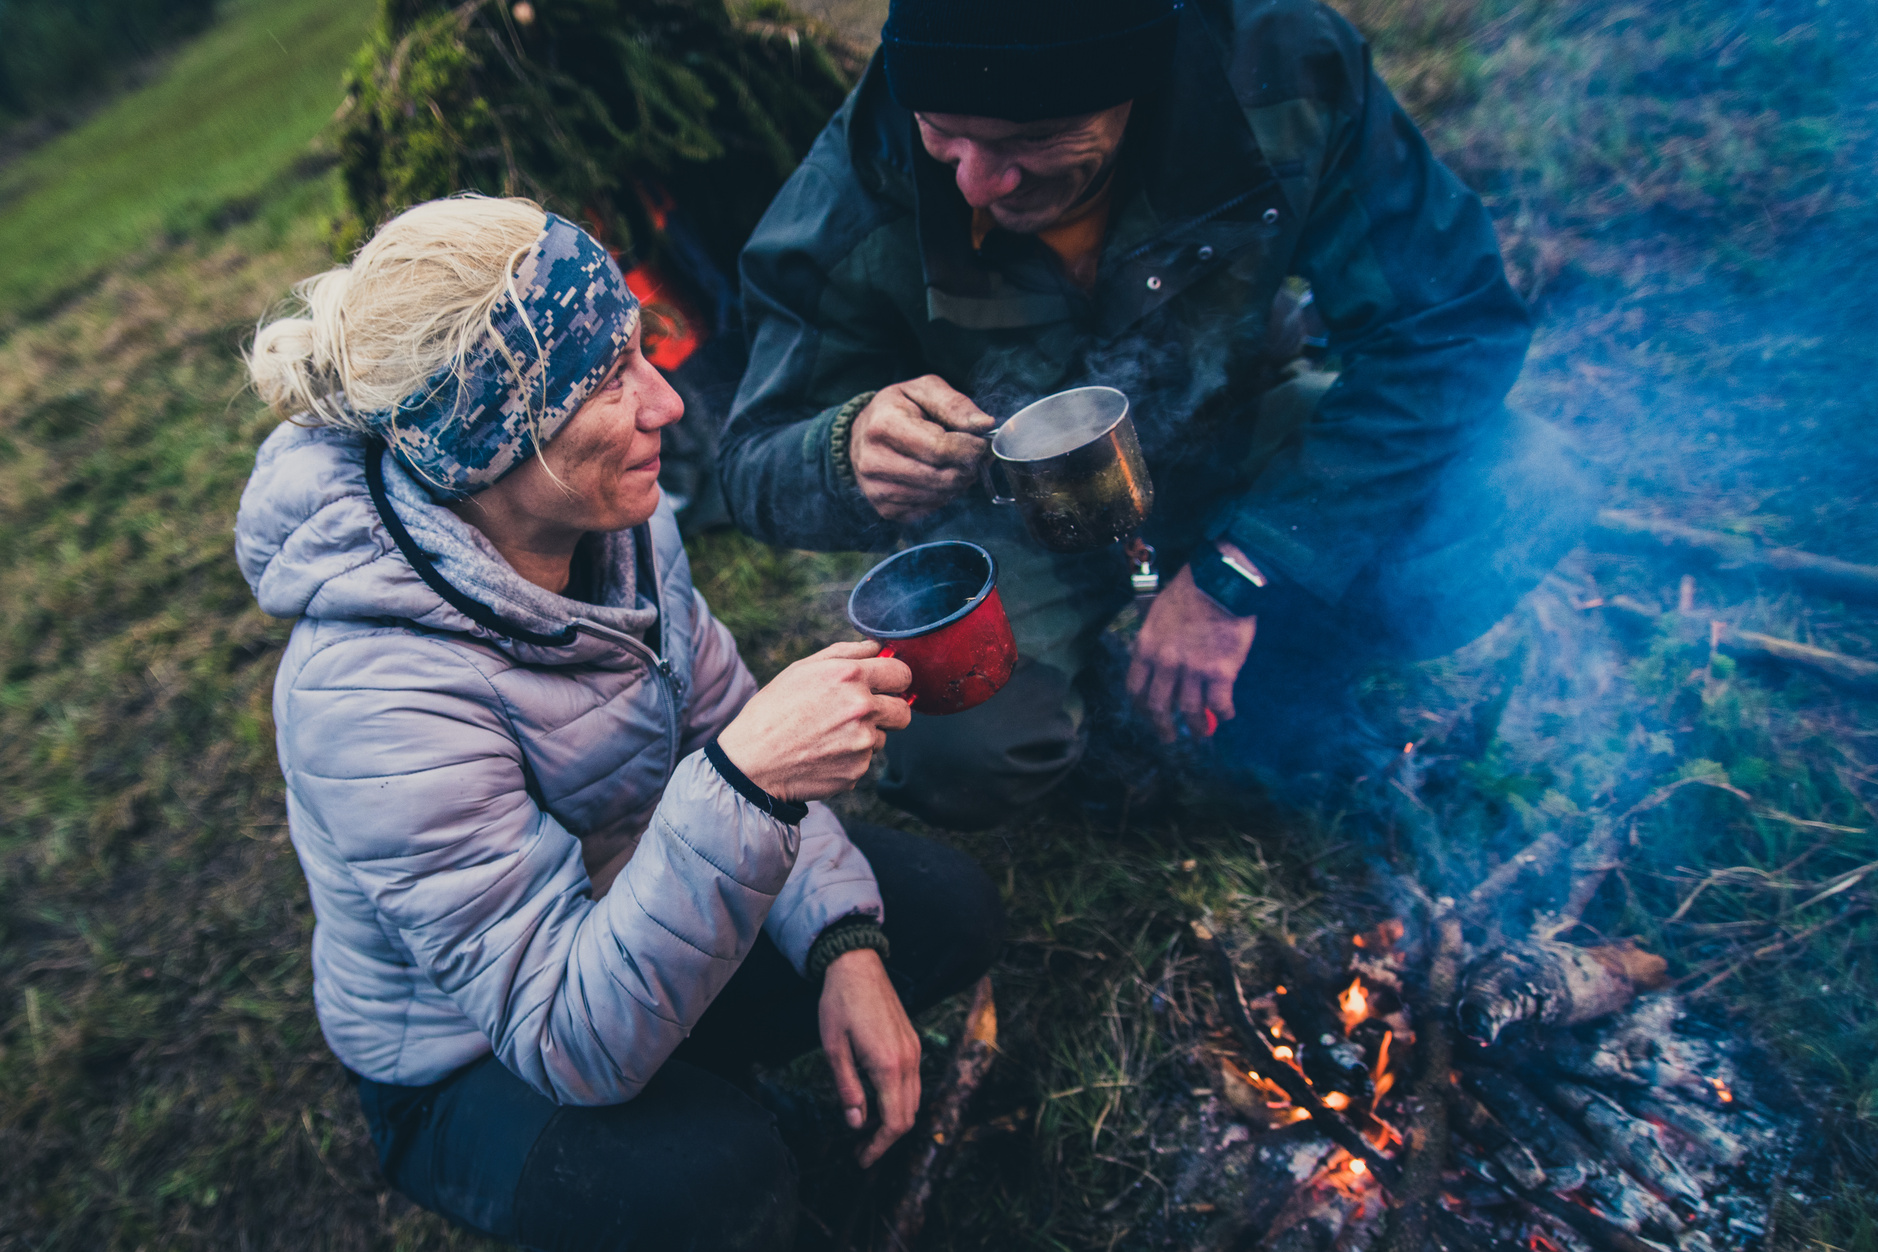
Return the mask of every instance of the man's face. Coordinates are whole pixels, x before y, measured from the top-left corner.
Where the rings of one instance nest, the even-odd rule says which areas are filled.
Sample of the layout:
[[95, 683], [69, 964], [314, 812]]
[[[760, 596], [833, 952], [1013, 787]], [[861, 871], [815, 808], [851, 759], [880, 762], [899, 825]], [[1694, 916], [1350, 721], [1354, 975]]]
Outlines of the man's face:
[[923, 145], [931, 156], [953, 168], [960, 192], [972, 207], [986, 209], [1000, 228], [1016, 233], [1032, 233], [1049, 227], [1083, 196], [1110, 164], [1121, 143], [1133, 102], [1128, 102], [1094, 114], [1031, 122], [1015, 122], [966, 115], [916, 113]]

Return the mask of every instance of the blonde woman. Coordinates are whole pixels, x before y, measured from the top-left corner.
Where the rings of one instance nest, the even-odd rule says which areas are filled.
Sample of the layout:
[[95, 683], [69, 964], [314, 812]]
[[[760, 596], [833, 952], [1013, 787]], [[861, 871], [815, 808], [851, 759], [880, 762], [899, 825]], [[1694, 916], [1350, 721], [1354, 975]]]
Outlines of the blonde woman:
[[286, 420], [262, 446], [237, 519], [237, 557], [264, 610], [298, 620], [279, 668], [274, 705], [292, 835], [315, 905], [314, 1000], [328, 1044], [353, 1073], [386, 1177], [416, 1201], [494, 1237], [538, 1248], [787, 1248], [796, 1213], [794, 1166], [770, 1116], [734, 1082], [750, 1065], [824, 1047], [851, 1128], [878, 1117], [858, 1149], [869, 1164], [910, 1126], [919, 1096], [919, 1043], [907, 1015], [970, 983], [991, 961], [1000, 920], [995, 892], [968, 859], [922, 839], [874, 827], [847, 831], [820, 800], [854, 785], [889, 731], [907, 725], [907, 669], [866, 643], [838, 644], [791, 666], [761, 691], [694, 589], [673, 517], [657, 488], [661, 428], [680, 419], [682, 403], [640, 352], [638, 307], [610, 256], [581, 229], [527, 201], [463, 197], [421, 205], [386, 224], [351, 263], [300, 284], [304, 313], [260, 328], [249, 361], [258, 392]]

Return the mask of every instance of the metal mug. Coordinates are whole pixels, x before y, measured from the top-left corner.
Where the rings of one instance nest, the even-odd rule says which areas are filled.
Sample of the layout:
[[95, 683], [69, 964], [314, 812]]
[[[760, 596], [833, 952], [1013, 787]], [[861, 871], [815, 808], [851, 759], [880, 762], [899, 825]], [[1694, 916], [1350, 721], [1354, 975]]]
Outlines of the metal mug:
[[[1088, 386], [1053, 394], [1025, 407], [1001, 424], [991, 438], [992, 459], [984, 467], [985, 487], [994, 504], [1017, 506], [1033, 539], [1052, 552], [1071, 553], [1090, 551], [1134, 534], [1152, 511], [1153, 489], [1124, 394], [1109, 386]], [[994, 482], [999, 471], [1010, 481], [1010, 494], [1000, 493]]]
[[940, 715], [964, 711], [986, 701], [1006, 684], [1017, 661], [1017, 647], [996, 586], [996, 561], [987, 550], [970, 542], [947, 540], [910, 547], [880, 562], [856, 584], [848, 600], [848, 617], [860, 632], [884, 644], [879, 656], [900, 658], [913, 672], [908, 700], [920, 713]]

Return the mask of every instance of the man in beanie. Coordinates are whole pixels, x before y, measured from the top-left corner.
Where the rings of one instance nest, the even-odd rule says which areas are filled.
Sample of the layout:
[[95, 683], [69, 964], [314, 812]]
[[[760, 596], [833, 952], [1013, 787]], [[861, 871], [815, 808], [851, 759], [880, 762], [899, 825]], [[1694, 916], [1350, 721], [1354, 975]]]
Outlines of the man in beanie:
[[[1157, 553], [1161, 588], [1131, 648], [1126, 687], [1164, 740], [1219, 724], [1217, 760], [1232, 768], [1315, 769], [1349, 736], [1344, 710], [1360, 668], [1380, 660], [1440, 656], [1485, 631], [1570, 548], [1590, 509], [1584, 474], [1556, 431], [1503, 406], [1530, 340], [1530, 315], [1506, 280], [1492, 225], [1479, 200], [1442, 167], [1375, 73], [1360, 35], [1315, 0], [893, 0], [879, 55], [750, 239], [741, 263], [752, 356], [722, 447], [723, 486], [738, 524], [767, 542], [823, 549], [879, 549], [942, 538], [970, 539], [993, 551], [1023, 660], [1008, 686], [989, 702], [955, 717], [920, 717], [890, 740], [881, 796], [941, 826], [982, 828], [1061, 782], [1085, 751], [1087, 695], [1101, 685], [1104, 632], [1132, 595], [1123, 544], [1068, 557], [1044, 550], [978, 484], [995, 419], [1056, 390], [1106, 383], [1127, 392], [1155, 488], [1155, 509], [1140, 535]], [[1323, 350], [1315, 363], [1299, 357], [1306, 304]]]

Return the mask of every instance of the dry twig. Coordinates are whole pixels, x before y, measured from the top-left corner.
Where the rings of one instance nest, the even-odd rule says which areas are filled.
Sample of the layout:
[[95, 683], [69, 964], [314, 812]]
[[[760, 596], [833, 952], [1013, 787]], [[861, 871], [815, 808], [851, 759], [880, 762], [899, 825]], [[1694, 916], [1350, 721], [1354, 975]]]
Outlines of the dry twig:
[[914, 1248], [925, 1219], [926, 1207], [943, 1162], [955, 1145], [965, 1109], [989, 1069], [996, 1052], [997, 1021], [990, 976], [980, 978], [954, 1059], [930, 1106], [909, 1167], [907, 1184], [889, 1219], [890, 1247], [905, 1252]]

